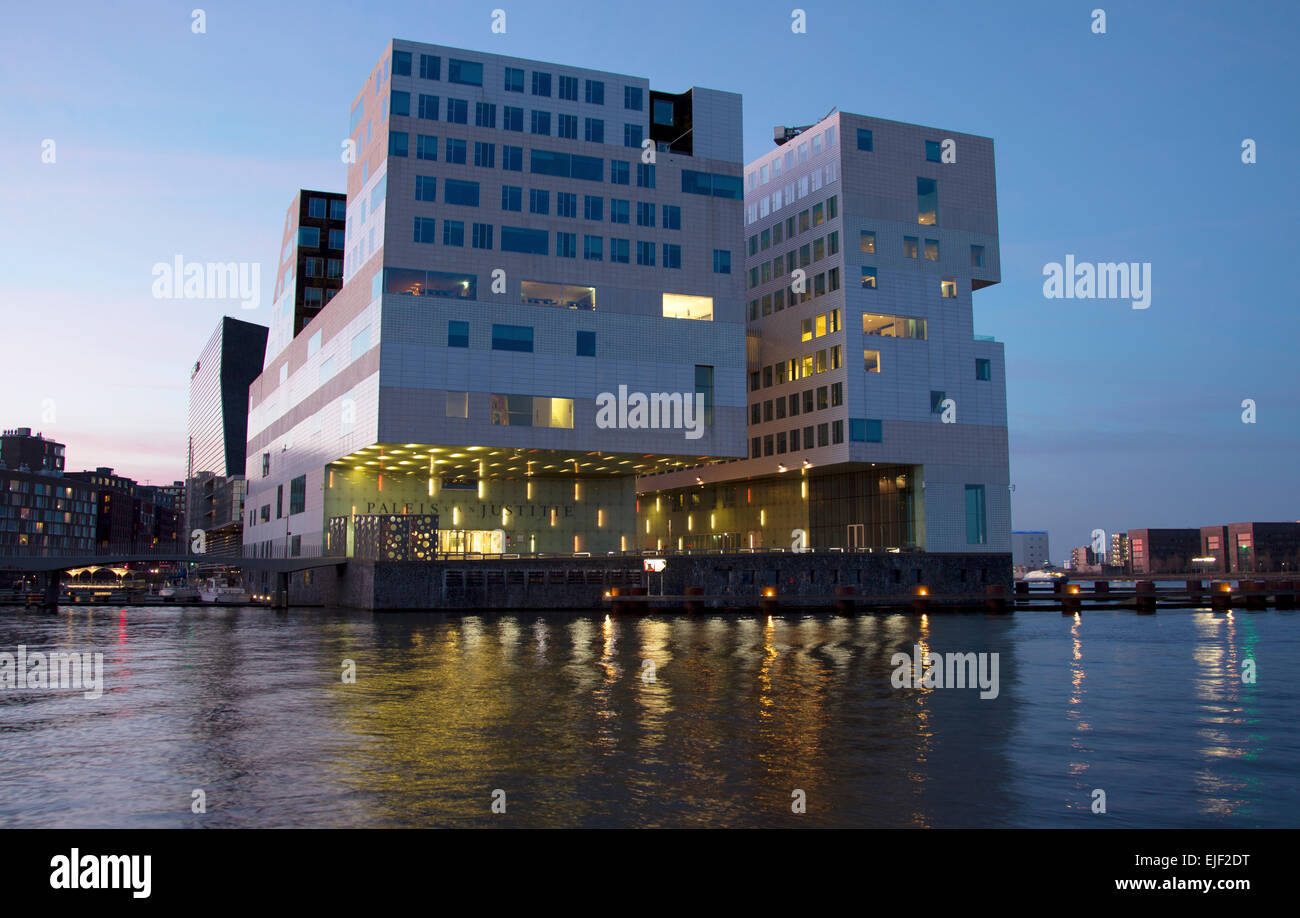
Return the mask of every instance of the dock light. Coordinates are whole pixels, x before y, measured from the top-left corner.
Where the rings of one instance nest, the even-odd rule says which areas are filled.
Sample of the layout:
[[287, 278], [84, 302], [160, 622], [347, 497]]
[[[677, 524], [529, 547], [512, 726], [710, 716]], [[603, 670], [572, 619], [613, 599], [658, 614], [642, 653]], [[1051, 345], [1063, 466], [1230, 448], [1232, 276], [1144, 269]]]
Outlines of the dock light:
[[1067, 588], [1067, 591], [1071, 594], [1079, 594], [1080, 590], [1077, 585], [1072, 585]]
[[922, 596], [928, 596], [928, 589], [922, 585], [922, 587], [918, 587], [917, 591], [917, 595]]
[[767, 598], [771, 598], [776, 596], [776, 589], [773, 587], [765, 587], [762, 592], [763, 597]]
[[787, 471], [787, 467], [782, 464], [778, 464], [778, 472], [783, 473]]

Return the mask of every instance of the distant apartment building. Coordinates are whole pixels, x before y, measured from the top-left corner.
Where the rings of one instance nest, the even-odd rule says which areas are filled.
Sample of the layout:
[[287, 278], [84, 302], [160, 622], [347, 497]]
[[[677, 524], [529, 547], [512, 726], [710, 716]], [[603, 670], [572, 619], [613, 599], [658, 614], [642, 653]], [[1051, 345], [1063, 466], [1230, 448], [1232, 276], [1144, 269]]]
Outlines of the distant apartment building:
[[1215, 558], [1214, 562], [1204, 562], [1197, 566], [1220, 573], [1293, 572], [1300, 570], [1300, 522], [1248, 522], [1202, 527], [1200, 531], [1201, 555], [1206, 558]]
[[268, 331], [266, 327], [223, 316], [192, 369], [190, 378], [187, 470], [185, 502], [187, 536], [196, 529], [204, 531], [207, 551], [215, 555], [241, 554], [249, 387], [262, 369]]
[[97, 518], [97, 492], [91, 485], [64, 476], [65, 448], [62, 444], [33, 433], [29, 427], [6, 430], [0, 438], [0, 546], [33, 550], [92, 549], [95, 543]]
[[[402, 526], [406, 546], [422, 552], [604, 552], [639, 547], [635, 475], [745, 454], [744, 228], [740, 96], [697, 87], [678, 93], [659, 92], [640, 77], [399, 40], [386, 47], [352, 104], [350, 135], [357, 157], [348, 167], [343, 288], [267, 365], [252, 387], [247, 442], [246, 554], [351, 552], [386, 539], [383, 527]], [[675, 395], [678, 410], [667, 425], [649, 424], [635, 399], [650, 393]], [[689, 430], [682, 404], [698, 399], [704, 416]]]
[[1091, 545], [1074, 547], [1071, 552], [1070, 570], [1081, 573], [1098, 573], [1101, 569], [1101, 560], [1096, 554]]
[[807, 128], [777, 128], [776, 148], [746, 165], [744, 273], [747, 329], [747, 448], [744, 459], [642, 477], [637, 481], [643, 521], [637, 544], [649, 548], [869, 547], [950, 552], [1012, 553], [1003, 345], [974, 331], [973, 294], [1001, 280], [993, 141], [984, 137], [838, 112]]
[[121, 546], [148, 547], [179, 541], [181, 522], [174, 508], [172, 497], [156, 487], [141, 484], [130, 478], [116, 474], [112, 468], [100, 467], [92, 471], [72, 472], [65, 473], [65, 479], [82, 482], [94, 488], [96, 508], [95, 541], [97, 547], [104, 548]]
[[337, 293], [342, 288], [346, 221], [346, 194], [304, 190], [296, 194], [286, 214], [264, 365], [269, 365]]
[[1049, 537], [1047, 531], [1013, 531], [1011, 534], [1013, 566], [1029, 569], [1040, 569], [1050, 561]]
[[1121, 572], [1128, 572], [1130, 567], [1130, 548], [1128, 534], [1121, 532], [1111, 533], [1110, 550], [1106, 560], [1107, 566], [1116, 569]]
[[1200, 531], [1196, 529], [1129, 529], [1128, 534], [1130, 557], [1130, 572], [1136, 574], [1182, 573], [1195, 571], [1197, 566], [1192, 559], [1200, 555]]

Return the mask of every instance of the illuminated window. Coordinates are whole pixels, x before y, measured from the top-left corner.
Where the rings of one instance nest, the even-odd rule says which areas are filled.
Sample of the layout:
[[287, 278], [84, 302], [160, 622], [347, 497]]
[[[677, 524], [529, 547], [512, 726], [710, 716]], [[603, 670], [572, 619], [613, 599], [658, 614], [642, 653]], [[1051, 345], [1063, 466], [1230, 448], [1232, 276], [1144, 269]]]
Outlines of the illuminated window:
[[573, 429], [573, 399], [519, 395], [492, 394], [490, 398], [490, 418], [493, 425], [562, 428]]
[[663, 317], [678, 318], [713, 321], [713, 298], [709, 297], [664, 293], [662, 301]]
[[881, 373], [880, 356], [880, 350], [864, 350], [864, 372], [877, 373]]
[[957, 295], [957, 289], [955, 280], [951, 278], [943, 278], [941, 281], [941, 296], [944, 298], [955, 298]]

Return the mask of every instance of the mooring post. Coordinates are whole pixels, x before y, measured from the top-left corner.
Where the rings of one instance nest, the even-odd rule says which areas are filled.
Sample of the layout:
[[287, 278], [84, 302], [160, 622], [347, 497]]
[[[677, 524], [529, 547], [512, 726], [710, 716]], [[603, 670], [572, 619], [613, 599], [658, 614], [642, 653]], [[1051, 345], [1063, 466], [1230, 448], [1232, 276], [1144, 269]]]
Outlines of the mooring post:
[[61, 593], [61, 584], [63, 571], [58, 570], [48, 572], [43, 601], [43, 607], [52, 611], [57, 611]]
[[1151, 614], [1155, 612], [1157, 604], [1154, 581], [1148, 580], [1136, 581], [1136, 606], [1139, 614]]

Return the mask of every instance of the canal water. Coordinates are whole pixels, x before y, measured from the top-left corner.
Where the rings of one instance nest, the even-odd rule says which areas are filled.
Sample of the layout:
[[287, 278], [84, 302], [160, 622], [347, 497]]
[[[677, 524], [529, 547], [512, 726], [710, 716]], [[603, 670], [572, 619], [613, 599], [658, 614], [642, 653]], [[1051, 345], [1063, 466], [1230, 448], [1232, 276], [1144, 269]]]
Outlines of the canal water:
[[[0, 687], [0, 827], [777, 826], [954, 827], [1295, 827], [1300, 821], [1300, 618], [1293, 612], [1171, 611], [1140, 617], [1128, 612], [982, 614], [608, 617], [601, 613], [456, 616], [200, 607], [74, 608], [53, 615], [14, 609], [0, 612], [0, 652], [102, 652], [103, 694], [90, 700], [78, 689]], [[895, 653], [917, 654], [984, 653], [985, 675], [998, 674], [997, 695], [976, 688], [894, 687]], [[207, 812], [192, 813], [199, 790]]]

